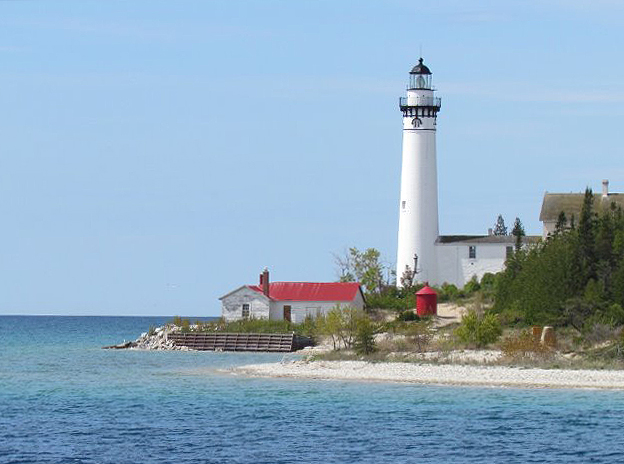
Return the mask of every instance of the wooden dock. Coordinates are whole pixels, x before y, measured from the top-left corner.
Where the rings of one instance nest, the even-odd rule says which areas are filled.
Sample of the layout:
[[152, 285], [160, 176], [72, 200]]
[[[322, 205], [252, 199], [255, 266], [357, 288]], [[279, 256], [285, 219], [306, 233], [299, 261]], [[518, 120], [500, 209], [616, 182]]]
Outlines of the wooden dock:
[[207, 332], [186, 332], [188, 333], [175, 332], [167, 335], [168, 339], [173, 341], [177, 346], [185, 346], [194, 350], [207, 351], [240, 351], [263, 352], [292, 352], [314, 344], [312, 339], [291, 333], [287, 334], [239, 333]]

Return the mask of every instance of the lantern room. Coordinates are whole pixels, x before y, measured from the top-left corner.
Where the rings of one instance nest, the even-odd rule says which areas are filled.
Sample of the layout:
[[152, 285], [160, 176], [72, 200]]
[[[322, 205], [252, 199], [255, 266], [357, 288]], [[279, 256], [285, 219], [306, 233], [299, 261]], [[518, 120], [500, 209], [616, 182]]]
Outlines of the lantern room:
[[423, 64], [423, 60], [421, 57], [418, 64], [411, 69], [410, 74], [410, 80], [408, 90], [421, 89], [432, 90], [432, 74], [428, 67]]

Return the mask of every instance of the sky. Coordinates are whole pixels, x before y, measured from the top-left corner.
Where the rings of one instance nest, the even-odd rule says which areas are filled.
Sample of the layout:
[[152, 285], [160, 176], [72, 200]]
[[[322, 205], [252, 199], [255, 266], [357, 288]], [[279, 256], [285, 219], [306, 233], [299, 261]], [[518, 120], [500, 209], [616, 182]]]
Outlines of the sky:
[[624, 2], [612, 0], [405, 1], [141, 0], [0, 0], [0, 314], [219, 316], [221, 296], [243, 284], [253, 284], [264, 267], [270, 268], [272, 281], [333, 281], [337, 276], [333, 256], [351, 247], [379, 249], [387, 265], [395, 263], [401, 163], [401, 117], [397, 100], [404, 94], [409, 71], [422, 54], [442, 101], [437, 136], [440, 234], [485, 234], [501, 213], [509, 226], [519, 216], [529, 234], [541, 234], [539, 212], [544, 192], [580, 192], [588, 186], [599, 191], [602, 179], [609, 179], [612, 191], [624, 191], [621, 144], [624, 121]]

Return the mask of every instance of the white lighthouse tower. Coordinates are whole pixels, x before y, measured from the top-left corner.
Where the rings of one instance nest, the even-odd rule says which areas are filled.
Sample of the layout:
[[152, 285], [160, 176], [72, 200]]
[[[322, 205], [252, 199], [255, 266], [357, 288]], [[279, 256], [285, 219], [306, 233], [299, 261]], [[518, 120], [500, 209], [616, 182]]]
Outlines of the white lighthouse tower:
[[403, 115], [402, 162], [397, 263], [397, 285], [401, 286], [401, 278], [407, 268], [416, 272], [415, 281], [437, 283], [437, 258], [435, 244], [439, 234], [438, 217], [438, 202], [436, 148], [436, 118], [441, 106], [441, 100], [434, 96], [430, 71], [421, 57], [418, 64], [410, 71], [410, 78], [406, 97], [400, 97], [400, 109]]

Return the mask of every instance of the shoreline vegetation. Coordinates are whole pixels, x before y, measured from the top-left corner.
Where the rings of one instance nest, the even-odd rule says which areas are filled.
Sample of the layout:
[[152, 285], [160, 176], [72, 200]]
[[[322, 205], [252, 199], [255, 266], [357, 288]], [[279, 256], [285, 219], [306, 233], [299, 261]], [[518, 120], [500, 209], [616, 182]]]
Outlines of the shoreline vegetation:
[[[532, 388], [563, 388], [624, 389], [624, 371], [618, 359], [605, 359], [595, 354], [609, 349], [609, 344], [572, 349], [575, 338], [570, 332], [558, 330], [557, 348], [545, 346], [523, 328], [505, 328], [503, 338], [480, 345], [477, 339], [461, 342], [461, 327], [475, 323], [473, 314], [477, 314], [478, 300], [462, 305], [450, 303], [440, 304], [437, 316], [409, 321], [398, 320], [396, 312], [380, 310], [364, 314], [349, 308], [335, 308], [334, 317], [342, 316], [335, 326], [327, 326], [327, 317], [297, 325], [298, 333], [314, 334], [318, 345], [284, 355], [281, 362], [233, 367], [228, 371], [234, 374], [261, 377], [347, 381], [373, 381], [424, 384]], [[263, 332], [286, 331], [291, 328], [289, 323], [258, 320], [239, 321], [229, 324], [222, 321], [192, 324], [189, 320], [177, 319], [159, 328], [152, 328], [125, 348], [151, 350], [191, 350], [167, 340], [167, 335], [172, 332], [216, 331]], [[362, 353], [362, 343], [358, 344], [358, 338], [365, 336], [370, 327], [377, 327], [372, 333], [372, 352]], [[361, 326], [354, 321], [366, 317], [364, 336]], [[336, 331], [332, 340], [330, 329]]]
[[[377, 250], [370, 248], [364, 251], [353, 248], [335, 259], [340, 281], [359, 281], [364, 290], [368, 309], [364, 311], [338, 305], [327, 313], [299, 324], [282, 321], [246, 319], [233, 322], [223, 321], [193, 324], [178, 317], [164, 328], [152, 329], [131, 344], [134, 349], [179, 349], [167, 341], [167, 330], [278, 333], [292, 332], [314, 338], [319, 346], [299, 353], [304, 359], [296, 362], [238, 368], [238, 372], [260, 375], [312, 378], [332, 378], [477, 384], [480, 375], [488, 385], [577, 386], [603, 388], [624, 388], [624, 213], [621, 208], [601, 200], [596, 206], [594, 194], [588, 188], [578, 220], [560, 214], [554, 233], [537, 243], [523, 243], [524, 229], [517, 218], [512, 232], [517, 242], [502, 272], [472, 278], [462, 289], [446, 283], [436, 289], [439, 303], [437, 316], [421, 318], [414, 313], [414, 295], [424, 284], [416, 282], [416, 275], [408, 267], [402, 276], [395, 276], [401, 285], [383, 279], [389, 273]], [[497, 226], [498, 235], [507, 233], [500, 216]], [[533, 373], [528, 380], [518, 372]]]

